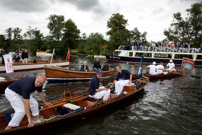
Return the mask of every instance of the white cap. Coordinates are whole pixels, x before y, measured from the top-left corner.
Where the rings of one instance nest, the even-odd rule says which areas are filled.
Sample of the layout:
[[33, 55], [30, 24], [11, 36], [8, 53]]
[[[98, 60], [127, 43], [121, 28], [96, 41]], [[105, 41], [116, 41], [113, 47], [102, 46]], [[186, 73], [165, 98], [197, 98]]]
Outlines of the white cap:
[[156, 65], [156, 63], [157, 62], [153, 61], [153, 65]]
[[171, 62], [173, 62], [172, 58], [170, 61]]

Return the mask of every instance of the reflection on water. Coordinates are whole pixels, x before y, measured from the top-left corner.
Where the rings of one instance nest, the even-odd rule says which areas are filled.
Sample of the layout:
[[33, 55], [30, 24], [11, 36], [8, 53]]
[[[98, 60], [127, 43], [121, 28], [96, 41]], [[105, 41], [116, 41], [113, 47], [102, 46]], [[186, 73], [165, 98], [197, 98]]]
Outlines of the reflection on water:
[[[114, 106], [106, 110], [104, 110], [90, 117], [80, 120], [58, 127], [44, 131], [40, 133], [52, 135], [58, 134], [58, 135], [93, 134], [142, 134], [169, 135], [173, 134], [177, 135], [195, 135], [202, 134], [201, 126], [202, 127], [201, 119], [202, 121], [202, 81], [199, 79], [193, 78], [186, 76], [164, 80], [158, 80], [154, 82], [149, 82], [144, 91], [140, 93], [133, 98], [127, 101]], [[72, 82], [70, 83], [48, 83], [44, 85], [43, 90], [46, 100], [52, 100], [61, 96], [65, 90], [66, 92], [77, 93], [87, 91], [89, 82]], [[84, 60], [87, 60], [88, 66], [92, 69], [94, 58], [92, 57], [85, 57], [71, 56], [70, 67], [79, 70]], [[107, 62], [113, 68], [120, 64], [124, 69], [128, 69], [132, 73], [137, 73], [139, 67], [133, 64]], [[5, 99], [4, 94], [0, 94], [0, 113], [2, 114], [7, 111], [12, 110], [7, 100]], [[116, 71], [113, 76], [100, 81], [100, 85], [107, 86], [111, 85], [117, 73]], [[43, 70], [37, 70], [28, 72], [14, 73], [14, 76], [18, 76], [22, 74], [28, 74], [31, 76], [36, 76], [45, 71]], [[187, 74], [202, 75], [201, 67], [195, 67], [193, 71], [186, 71]], [[1, 76], [11, 77], [11, 74], [1, 74]], [[41, 101], [35, 93], [34, 96], [40, 103]], [[105, 59], [100, 59], [100, 61], [108, 61]], [[143, 71], [147, 70], [144, 66]], [[178, 65], [177, 69], [181, 69]]]

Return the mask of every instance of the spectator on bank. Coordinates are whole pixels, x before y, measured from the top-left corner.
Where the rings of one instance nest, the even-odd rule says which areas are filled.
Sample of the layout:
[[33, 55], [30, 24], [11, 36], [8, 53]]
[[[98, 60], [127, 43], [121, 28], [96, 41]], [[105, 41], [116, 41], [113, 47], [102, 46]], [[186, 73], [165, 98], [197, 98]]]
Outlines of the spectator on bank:
[[26, 50], [22, 52], [22, 60], [23, 64], [26, 63], [27, 63], [28, 59], [28, 51]]

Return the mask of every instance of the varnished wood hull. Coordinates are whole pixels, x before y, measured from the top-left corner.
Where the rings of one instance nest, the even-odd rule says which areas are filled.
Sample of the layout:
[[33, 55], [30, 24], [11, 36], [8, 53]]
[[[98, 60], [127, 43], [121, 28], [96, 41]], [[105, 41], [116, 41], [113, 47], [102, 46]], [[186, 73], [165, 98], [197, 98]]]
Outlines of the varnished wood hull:
[[[162, 79], [173, 78], [181, 76], [183, 76], [183, 73], [179, 71], [175, 72], [171, 73], [173, 72], [166, 74], [152, 75], [149, 74], [149, 72], [144, 73], [143, 76], [145, 76], [149, 78], [151, 79], [149, 80], [155, 80]], [[139, 77], [138, 78], [137, 74], [133, 74], [132, 78], [134, 79], [138, 79]]]
[[23, 77], [17, 77], [15, 78], [7, 79], [4, 81], [0, 81], [0, 93], [4, 93], [5, 88], [9, 86], [10, 84], [19, 79]]
[[[87, 81], [91, 80], [91, 79], [96, 73], [96, 71], [94, 70], [86, 72], [82, 71], [75, 71], [62, 68], [56, 67], [44, 66], [46, 77], [47, 75], [47, 81], [50, 82], [56, 82], [73, 81]], [[103, 71], [103, 74], [101, 78], [111, 77], [114, 73], [114, 69], [110, 69], [109, 71]]]
[[[50, 65], [50, 59], [49, 61], [47, 60], [45, 61], [37, 61], [37, 63], [32, 63], [32, 61], [28, 61], [28, 63], [26, 64], [22, 64], [22, 61], [16, 62], [13, 63], [13, 66], [14, 72], [27, 71], [32, 70], [43, 69], [43, 66], [48, 65]], [[56, 61], [52, 61], [51, 66], [67, 67], [69, 66], [69, 62], [65, 60], [58, 60]], [[6, 72], [5, 67], [5, 65], [4, 64], [0, 64], [0, 73], [4, 73]]]
[[[148, 78], [145, 78], [140, 81], [142, 82], [137, 83], [140, 89], [138, 90], [135, 89], [135, 85], [134, 87], [125, 87], [125, 90], [129, 90], [127, 94], [123, 94], [116, 97], [112, 97], [112, 99], [107, 101], [97, 100], [94, 102], [93, 103], [95, 104], [89, 104], [91, 101], [84, 98], [88, 95], [81, 94], [80, 96], [77, 94], [71, 96], [75, 97], [78, 96], [77, 98], [72, 99], [70, 95], [69, 97], [68, 95], [67, 99], [65, 98], [61, 97], [60, 99], [54, 101], [53, 104], [55, 106], [59, 105], [62, 100], [65, 100], [64, 105], [67, 100], [68, 102], [69, 100], [68, 99], [71, 98], [72, 103], [76, 103], [80, 102], [80, 105], [82, 105], [82, 102], [87, 101], [88, 105], [87, 108], [81, 111], [72, 113], [69, 113], [69, 115], [63, 115], [51, 120], [37, 124], [36, 123], [34, 127], [29, 128], [25, 127], [27, 126], [27, 120], [26, 116], [24, 117], [22, 122], [21, 123], [20, 127], [9, 130], [1, 130], [9, 123], [5, 121], [4, 115], [0, 116], [0, 134], [27, 134], [36, 132], [40, 132], [42, 129], [46, 129], [55, 128], [56, 126], [63, 125], [69, 122], [70, 122], [89, 116], [91, 116], [97, 113], [98, 112], [103, 111], [108, 108], [113, 107], [113, 106], [128, 100], [129, 99], [133, 97], [138, 93], [143, 90], [144, 86], [149, 82]], [[45, 106], [43, 111], [43, 107], [40, 111], [40, 115], [43, 115], [43, 117], [50, 116], [55, 112], [55, 108], [50, 108], [45, 109]], [[77, 99], [81, 99], [82, 100], [77, 100]]]

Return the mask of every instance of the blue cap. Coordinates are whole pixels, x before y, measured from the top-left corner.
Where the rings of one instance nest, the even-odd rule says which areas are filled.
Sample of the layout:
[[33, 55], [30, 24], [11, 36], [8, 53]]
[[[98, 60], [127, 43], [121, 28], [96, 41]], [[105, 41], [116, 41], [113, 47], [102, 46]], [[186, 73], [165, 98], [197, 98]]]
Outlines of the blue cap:
[[103, 75], [103, 73], [101, 69], [99, 69], [95, 72], [98, 73], [96, 74]]

